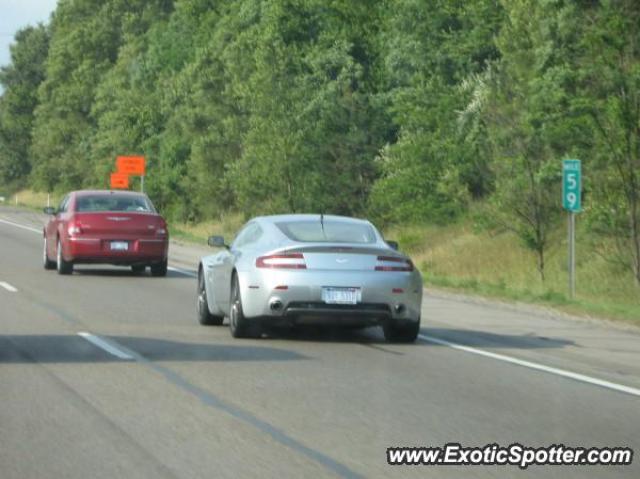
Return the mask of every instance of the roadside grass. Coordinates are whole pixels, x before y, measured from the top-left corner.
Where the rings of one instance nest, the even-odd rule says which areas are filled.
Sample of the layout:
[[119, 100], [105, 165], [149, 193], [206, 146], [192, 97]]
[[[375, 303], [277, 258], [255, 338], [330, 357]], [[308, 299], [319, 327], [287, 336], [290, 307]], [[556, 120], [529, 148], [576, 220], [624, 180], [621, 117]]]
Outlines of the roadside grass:
[[7, 206], [14, 206], [25, 207], [32, 210], [43, 211], [41, 210], [46, 206], [49, 199], [49, 205], [54, 207], [58, 206], [64, 195], [55, 193], [37, 192], [30, 190], [22, 190], [6, 198], [3, 204]]
[[226, 243], [228, 244], [232, 241], [240, 227], [244, 224], [244, 217], [240, 214], [235, 213], [225, 215], [217, 219], [198, 223], [182, 223], [170, 222], [169, 229], [171, 237], [176, 239], [199, 244], [206, 244], [208, 236], [215, 235], [219, 235], [224, 237]]
[[523, 247], [515, 236], [507, 232], [497, 234], [475, 229], [471, 221], [467, 220], [454, 225], [442, 227], [416, 226], [391, 228], [385, 236], [399, 241], [401, 249], [410, 254], [422, 273], [426, 284], [439, 288], [465, 292], [508, 301], [532, 303], [554, 308], [568, 313], [620, 320], [640, 326], [640, 288], [635, 286], [632, 273], [609, 262], [596, 253], [584, 228], [579, 225], [577, 233], [576, 296], [573, 300], [568, 297], [568, 279], [566, 231], [561, 224], [551, 234], [551, 247], [547, 255], [544, 283], [537, 271], [534, 253]]
[[[384, 232], [385, 237], [399, 242], [401, 249], [410, 255], [422, 273], [426, 285], [453, 291], [458, 291], [507, 301], [537, 304], [573, 314], [620, 320], [640, 326], [640, 288], [636, 287], [631, 273], [609, 262], [597, 254], [583, 225], [577, 221], [576, 298], [572, 300], [568, 297], [567, 251], [566, 229], [562, 223], [551, 234], [551, 246], [546, 257], [545, 282], [541, 280], [536, 268], [535, 255], [520, 244], [516, 237], [507, 232], [497, 233], [475, 229], [472, 219], [467, 218], [456, 224], [445, 226], [414, 226], [392, 227]], [[221, 235], [230, 243], [244, 221], [242, 213], [226, 214], [217, 219], [194, 224], [170, 222], [170, 234], [174, 239], [205, 245], [209, 235]], [[25, 190], [17, 193], [19, 206], [40, 211], [47, 203], [47, 194]], [[63, 196], [51, 194], [49, 203], [55, 207]], [[15, 197], [6, 198], [5, 205], [15, 206]]]

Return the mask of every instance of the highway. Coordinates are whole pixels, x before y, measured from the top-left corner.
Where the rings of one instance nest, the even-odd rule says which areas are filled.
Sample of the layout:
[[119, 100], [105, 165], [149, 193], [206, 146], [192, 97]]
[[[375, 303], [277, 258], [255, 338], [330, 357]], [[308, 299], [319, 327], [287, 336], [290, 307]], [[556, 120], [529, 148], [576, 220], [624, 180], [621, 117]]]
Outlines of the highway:
[[427, 291], [423, 307], [423, 327], [419, 342], [411, 345], [387, 344], [378, 329], [359, 331], [311, 330], [274, 334], [259, 340], [233, 340], [226, 326], [200, 327], [195, 317], [195, 269], [198, 256], [209, 249], [172, 244], [167, 278], [137, 277], [124, 268], [81, 266], [69, 277], [42, 268], [42, 215], [0, 206], [0, 479], [74, 478], [407, 477], [640, 478], [640, 456], [630, 466], [531, 466], [523, 471], [514, 466], [389, 466], [385, 451], [392, 446], [442, 446], [451, 442], [469, 446], [522, 444], [528, 446], [630, 447], [640, 454], [640, 330], [547, 315], [524, 308], [500, 306]]

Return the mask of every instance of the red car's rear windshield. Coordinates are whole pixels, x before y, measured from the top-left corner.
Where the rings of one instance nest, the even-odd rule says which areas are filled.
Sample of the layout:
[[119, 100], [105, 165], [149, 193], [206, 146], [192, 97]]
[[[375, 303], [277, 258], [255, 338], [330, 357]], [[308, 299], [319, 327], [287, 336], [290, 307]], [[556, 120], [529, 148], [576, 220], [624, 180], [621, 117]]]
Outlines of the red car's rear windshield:
[[366, 224], [360, 223], [340, 221], [324, 220], [322, 224], [318, 219], [314, 221], [289, 221], [276, 223], [276, 225], [290, 240], [301, 242], [329, 242], [348, 243], [371, 244], [376, 242], [376, 236], [372, 227]]
[[155, 213], [155, 209], [149, 200], [145, 196], [101, 194], [85, 195], [77, 197], [75, 212], [132, 212]]

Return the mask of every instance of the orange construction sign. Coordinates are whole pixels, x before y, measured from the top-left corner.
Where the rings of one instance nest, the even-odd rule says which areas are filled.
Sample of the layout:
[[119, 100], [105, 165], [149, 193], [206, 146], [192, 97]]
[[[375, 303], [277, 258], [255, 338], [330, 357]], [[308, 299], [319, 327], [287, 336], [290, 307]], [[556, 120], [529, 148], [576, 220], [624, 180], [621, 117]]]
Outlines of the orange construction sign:
[[112, 189], [129, 189], [129, 176], [125, 173], [112, 173], [110, 176], [110, 184]]
[[116, 162], [117, 172], [130, 175], [145, 176], [145, 156], [117, 156]]

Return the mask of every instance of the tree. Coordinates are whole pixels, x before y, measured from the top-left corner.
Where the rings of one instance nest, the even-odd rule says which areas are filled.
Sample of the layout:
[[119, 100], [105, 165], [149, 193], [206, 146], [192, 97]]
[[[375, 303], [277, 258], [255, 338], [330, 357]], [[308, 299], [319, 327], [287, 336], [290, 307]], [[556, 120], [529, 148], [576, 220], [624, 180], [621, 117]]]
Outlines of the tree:
[[496, 179], [494, 192], [488, 201], [485, 219], [490, 225], [501, 227], [516, 234], [527, 248], [535, 252], [537, 269], [543, 281], [545, 274], [545, 255], [549, 245], [549, 232], [559, 214], [560, 158], [578, 154], [587, 142], [581, 119], [573, 109], [571, 102], [576, 90], [575, 68], [571, 61], [575, 58], [579, 23], [575, 20], [579, 13], [574, 6], [561, 1], [539, 2], [532, 0], [519, 0], [505, 3], [506, 18], [497, 41], [501, 54], [501, 60], [483, 75], [475, 78], [476, 89], [468, 106], [461, 116], [463, 123], [470, 121], [468, 117], [481, 112], [493, 155], [491, 166]]
[[37, 89], [46, 76], [44, 67], [49, 45], [49, 34], [46, 27], [41, 24], [35, 27], [27, 27], [17, 32], [14, 43], [11, 47], [11, 63], [7, 66], [0, 68], [0, 82], [5, 89], [0, 101], [0, 183], [12, 184], [25, 182], [30, 172], [32, 163], [29, 155], [34, 111], [37, 104]]
[[258, 211], [273, 212], [323, 211], [329, 213], [356, 214], [364, 210], [370, 186], [374, 178], [373, 157], [385, 140], [380, 113], [370, 101], [372, 84], [366, 74], [371, 67], [373, 53], [362, 32], [375, 27], [376, 18], [365, 5], [354, 5], [346, 1], [297, 1], [262, 2], [255, 25], [237, 38], [238, 44], [244, 44], [243, 51], [252, 51], [251, 61], [241, 70], [230, 64], [232, 89], [247, 115], [247, 130], [243, 138], [241, 156], [230, 166], [228, 176], [239, 208], [248, 214]]
[[414, 0], [387, 3], [382, 30], [378, 40], [381, 51], [380, 100], [386, 107], [395, 128], [394, 137], [379, 155], [378, 163], [382, 177], [375, 184], [371, 200], [373, 214], [384, 221], [447, 223], [464, 211], [471, 197], [480, 198], [490, 191], [491, 179], [487, 165], [488, 155], [475, 144], [464, 141], [458, 129], [457, 112], [464, 108], [466, 99], [458, 87], [470, 75], [483, 71], [499, 55], [493, 39], [499, 28], [503, 13], [500, 5], [492, 1], [463, 2]]
[[39, 104], [35, 112], [33, 141], [31, 150], [34, 161], [33, 180], [36, 186], [49, 190], [54, 188], [69, 189], [94, 184], [94, 176], [88, 173], [94, 171], [92, 159], [92, 145], [97, 126], [95, 119], [91, 113], [98, 87], [105, 76], [115, 63], [126, 35], [140, 34], [154, 17], [148, 13], [155, 8], [170, 9], [173, 3], [169, 0], [155, 0], [151, 2], [143, 0], [73, 0], [61, 0], [53, 16], [51, 24], [52, 39], [46, 64], [46, 78], [38, 88]]
[[602, 1], [597, 7], [585, 8], [583, 22], [586, 30], [581, 43], [583, 53], [580, 57], [581, 90], [575, 101], [577, 106], [587, 114], [596, 135], [592, 152], [594, 163], [593, 199], [590, 210], [592, 230], [603, 239], [614, 240], [617, 247], [616, 260], [632, 271], [636, 284], [640, 287], [640, 4], [632, 0]]

